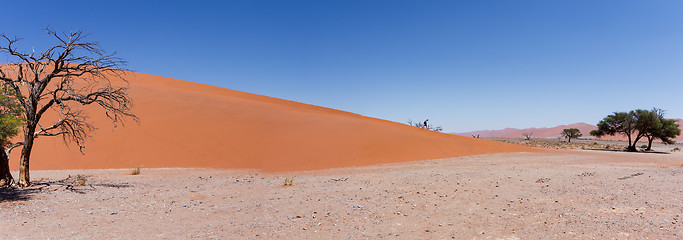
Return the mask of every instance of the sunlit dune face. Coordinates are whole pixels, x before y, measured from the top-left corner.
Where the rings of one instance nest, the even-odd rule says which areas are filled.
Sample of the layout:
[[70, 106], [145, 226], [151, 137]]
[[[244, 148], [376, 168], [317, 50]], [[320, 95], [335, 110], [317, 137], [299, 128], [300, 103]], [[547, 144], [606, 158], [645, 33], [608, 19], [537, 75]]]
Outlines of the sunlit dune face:
[[[97, 129], [82, 155], [74, 145], [65, 146], [61, 138], [42, 137], [37, 140], [32, 154], [31, 169], [76, 169], [129, 168], [142, 165], [146, 168], [165, 167], [252, 168], [267, 172], [309, 170], [453, 157], [488, 153], [536, 151], [526, 147], [434, 132], [388, 121], [366, 117], [347, 112], [184, 81], [137, 73], [128, 73], [129, 93], [134, 101], [133, 111], [140, 119], [140, 124], [131, 121], [114, 129], [104, 114], [93, 108], [89, 114]], [[19, 151], [14, 150], [11, 157], [11, 167], [15, 170]]]

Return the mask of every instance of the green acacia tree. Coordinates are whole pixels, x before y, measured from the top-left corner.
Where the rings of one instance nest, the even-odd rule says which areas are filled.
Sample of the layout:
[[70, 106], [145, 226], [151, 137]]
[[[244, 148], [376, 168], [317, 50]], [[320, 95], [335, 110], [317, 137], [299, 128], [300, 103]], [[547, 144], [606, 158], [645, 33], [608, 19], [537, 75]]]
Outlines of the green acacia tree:
[[664, 116], [665, 111], [661, 109], [655, 108], [651, 111], [651, 115], [654, 119], [649, 120], [655, 123], [651, 127], [646, 129], [645, 137], [647, 138], [648, 142], [648, 146], [646, 150], [651, 150], [652, 142], [656, 139], [660, 139], [663, 143], [668, 144], [672, 144], [676, 142], [672, 140], [681, 134], [680, 126], [672, 119], [665, 119]]
[[564, 138], [568, 139], [568, 142], [571, 142], [571, 139], [574, 138], [578, 138], [582, 136], [582, 134], [579, 129], [575, 128], [571, 128], [569, 129], [563, 129], [563, 132], [561, 133]]
[[19, 104], [16, 99], [14, 91], [6, 86], [4, 86], [0, 91], [0, 147], [3, 147], [0, 150], [0, 187], [7, 187], [12, 185], [14, 181], [9, 168], [9, 151], [12, 149], [11, 138], [19, 134], [20, 129], [24, 122], [22, 116], [21, 106]]
[[678, 124], [673, 120], [668, 120], [663, 118], [663, 110], [656, 108], [650, 111], [641, 109], [632, 110], [628, 112], [616, 112], [606, 117], [598, 123], [598, 129], [590, 132], [590, 135], [598, 137], [609, 135], [622, 134], [628, 137], [629, 145], [627, 150], [633, 152], [637, 151], [636, 145], [639, 140], [644, 137], [648, 139], [649, 144], [647, 150], [651, 149], [651, 144], [654, 139], [660, 139], [666, 143], [673, 143], [672, 139], [681, 134]]
[[602, 120], [597, 124], [598, 128], [597, 130], [591, 130], [590, 135], [598, 137], [609, 135], [613, 136], [616, 134], [622, 134], [627, 136], [629, 144], [627, 150], [630, 151], [637, 151], [636, 145], [638, 140], [643, 137], [643, 134], [638, 131], [636, 126], [637, 120], [637, 113], [633, 110], [629, 112], [615, 112], [609, 115]]

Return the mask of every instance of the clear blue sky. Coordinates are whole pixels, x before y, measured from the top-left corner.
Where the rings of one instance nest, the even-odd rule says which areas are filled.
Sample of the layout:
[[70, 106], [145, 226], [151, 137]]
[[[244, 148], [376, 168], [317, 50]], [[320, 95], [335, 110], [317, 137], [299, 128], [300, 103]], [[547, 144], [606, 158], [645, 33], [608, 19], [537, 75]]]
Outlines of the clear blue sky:
[[81, 29], [91, 34], [89, 38], [129, 61], [129, 70], [185, 80], [334, 108], [398, 122], [429, 119], [449, 132], [456, 132], [485, 129], [544, 127], [580, 122], [595, 124], [610, 112], [657, 107], [668, 110], [668, 117], [683, 118], [683, 1], [394, 1], [322, 1], [243, 0], [239, 1], [43, 1], [4, 1], [0, 32], [25, 38], [25, 46], [45, 46], [46, 35], [41, 29], [47, 26], [59, 31]]

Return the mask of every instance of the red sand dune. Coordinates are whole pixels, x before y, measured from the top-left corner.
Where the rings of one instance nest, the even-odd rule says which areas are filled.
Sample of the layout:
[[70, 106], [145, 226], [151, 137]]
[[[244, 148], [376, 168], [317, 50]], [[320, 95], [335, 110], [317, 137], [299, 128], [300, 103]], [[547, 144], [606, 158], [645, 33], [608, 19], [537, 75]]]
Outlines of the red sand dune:
[[[129, 120], [125, 126], [114, 129], [102, 113], [91, 110], [91, 116], [96, 122], [98, 129], [82, 155], [75, 144], [66, 149], [61, 139], [44, 137], [37, 139], [31, 161], [31, 169], [74, 169], [129, 168], [141, 165], [148, 168], [169, 167], [249, 168], [265, 171], [288, 171], [321, 169], [453, 157], [478, 154], [505, 152], [523, 152], [538, 151], [526, 147], [429, 131], [389, 121], [366, 117], [347, 112], [211, 86], [139, 73], [129, 73], [129, 93], [135, 101], [134, 113], [140, 117], [140, 125]], [[11, 167], [16, 170], [19, 150], [12, 152]]]

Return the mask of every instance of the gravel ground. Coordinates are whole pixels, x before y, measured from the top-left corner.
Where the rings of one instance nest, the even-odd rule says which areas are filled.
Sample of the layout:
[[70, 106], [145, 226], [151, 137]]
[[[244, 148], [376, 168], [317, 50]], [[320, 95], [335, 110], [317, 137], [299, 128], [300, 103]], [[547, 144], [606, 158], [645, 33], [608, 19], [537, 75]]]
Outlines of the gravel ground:
[[[662, 154], [577, 150], [554, 150], [540, 153], [506, 153], [354, 168], [335, 169], [319, 171], [279, 173], [258, 173], [253, 171], [205, 169], [143, 169], [140, 175], [130, 175], [129, 169], [93, 170], [32, 171], [35, 186], [25, 189], [0, 189], [0, 239], [332, 239], [643, 239], [683, 239], [683, 153]], [[294, 177], [294, 186], [283, 186], [285, 177]], [[85, 177], [85, 186], [80, 186], [76, 174]]]

